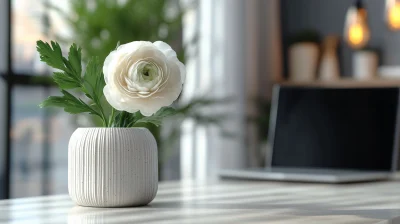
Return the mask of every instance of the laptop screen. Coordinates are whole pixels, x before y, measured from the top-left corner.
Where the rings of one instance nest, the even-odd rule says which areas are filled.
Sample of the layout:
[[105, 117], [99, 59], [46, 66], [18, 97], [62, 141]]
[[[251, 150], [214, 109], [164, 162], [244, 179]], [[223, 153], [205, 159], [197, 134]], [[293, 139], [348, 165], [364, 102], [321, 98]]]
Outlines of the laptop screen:
[[340, 88], [278, 87], [278, 99], [275, 124], [271, 166], [283, 167], [320, 168], [331, 168], [365, 170], [392, 170], [393, 157], [398, 155], [394, 152], [395, 144], [396, 120], [399, 90], [395, 88]]

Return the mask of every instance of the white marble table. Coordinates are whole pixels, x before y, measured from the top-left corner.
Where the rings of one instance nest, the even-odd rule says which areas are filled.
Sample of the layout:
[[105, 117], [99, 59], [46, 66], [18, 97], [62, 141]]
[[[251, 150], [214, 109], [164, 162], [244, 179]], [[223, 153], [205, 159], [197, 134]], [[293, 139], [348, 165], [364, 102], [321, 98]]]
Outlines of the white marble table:
[[381, 223], [400, 223], [400, 204], [400, 181], [337, 185], [244, 181], [221, 181], [210, 183], [182, 182], [171, 182], [161, 183], [156, 199], [149, 206], [134, 208], [96, 208], [82, 207], [74, 205], [67, 195], [48, 196], [0, 201], [0, 223], [47, 223], [51, 224], [64, 223], [74, 224], [85, 223], [197, 223], [280, 223], [349, 223], [356, 224]]

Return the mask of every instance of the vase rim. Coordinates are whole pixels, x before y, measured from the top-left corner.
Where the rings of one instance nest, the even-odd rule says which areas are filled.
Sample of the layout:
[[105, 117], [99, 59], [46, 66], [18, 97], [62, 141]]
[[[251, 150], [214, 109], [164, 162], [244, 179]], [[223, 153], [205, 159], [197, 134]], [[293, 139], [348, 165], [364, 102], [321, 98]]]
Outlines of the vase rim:
[[148, 130], [147, 128], [143, 127], [79, 127], [76, 129], [106, 129], [110, 130], [115, 129], [125, 129], [129, 130], [134, 129], [144, 129]]

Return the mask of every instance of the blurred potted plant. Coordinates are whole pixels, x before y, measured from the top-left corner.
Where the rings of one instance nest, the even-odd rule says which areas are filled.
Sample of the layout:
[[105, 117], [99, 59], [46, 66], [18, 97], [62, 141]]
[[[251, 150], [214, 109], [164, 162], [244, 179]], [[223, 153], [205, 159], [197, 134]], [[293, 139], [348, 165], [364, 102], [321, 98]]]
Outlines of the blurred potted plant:
[[272, 101], [261, 98], [257, 99], [256, 99], [258, 110], [258, 114], [259, 115], [255, 116], [248, 117], [248, 121], [250, 124], [254, 124], [257, 126], [258, 132], [259, 145], [260, 153], [260, 159], [259, 164], [263, 167], [265, 166], [266, 160], [265, 162], [266, 155], [268, 151], [268, 138], [269, 130], [270, 118], [271, 102]]
[[292, 37], [290, 41], [289, 52], [289, 79], [293, 81], [311, 81], [316, 79], [316, 75], [319, 53], [319, 47], [320, 39], [319, 35], [316, 31], [310, 30], [304, 30], [299, 32]]
[[57, 12], [67, 24], [71, 30], [71, 36], [67, 37], [56, 32], [56, 39], [65, 44], [70, 44], [73, 42], [80, 46], [84, 46], [83, 59], [86, 60], [88, 55], [97, 55], [103, 61], [110, 51], [113, 50], [119, 41], [121, 44], [133, 41], [145, 40], [153, 42], [157, 40], [163, 41], [169, 44], [177, 51], [179, 60], [183, 59], [183, 50], [181, 42], [182, 20], [183, 11], [178, 1], [158, 0], [128, 0], [120, 1], [98, 0], [80, 1], [82, 0], [69, 0], [70, 10], [61, 9], [54, 5], [46, 3], [48, 8]]

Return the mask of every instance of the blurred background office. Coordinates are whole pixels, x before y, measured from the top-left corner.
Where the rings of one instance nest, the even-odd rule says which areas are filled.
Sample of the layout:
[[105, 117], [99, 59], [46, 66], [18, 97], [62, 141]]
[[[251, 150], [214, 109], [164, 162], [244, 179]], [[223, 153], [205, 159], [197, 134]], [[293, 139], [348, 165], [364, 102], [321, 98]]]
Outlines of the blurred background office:
[[400, 5], [397, 1], [307, 0], [93, 0], [82, 1], [78, 0], [61, 1], [51, 0], [0, 0], [0, 198], [13, 198], [42, 195], [67, 193], [67, 146], [70, 135], [78, 127], [96, 125], [97, 121], [87, 116], [73, 116], [56, 109], [40, 109], [37, 105], [48, 96], [58, 94], [50, 78], [52, 71], [41, 63], [35, 48], [37, 40], [57, 40], [65, 47], [74, 42], [83, 47], [85, 56], [96, 55], [103, 58], [118, 45], [136, 40], [162, 40], [170, 44], [187, 66], [187, 77], [182, 94], [175, 105], [184, 115], [166, 120], [162, 129], [150, 127], [159, 144], [160, 181], [187, 179], [205, 180], [217, 178], [217, 171], [223, 168], [238, 168], [262, 166], [265, 162], [268, 138], [269, 112], [273, 84], [282, 82], [305, 83], [331, 82], [342, 83], [354, 80], [382, 82], [395, 80], [400, 70], [400, 34], [396, 32], [400, 22]]

